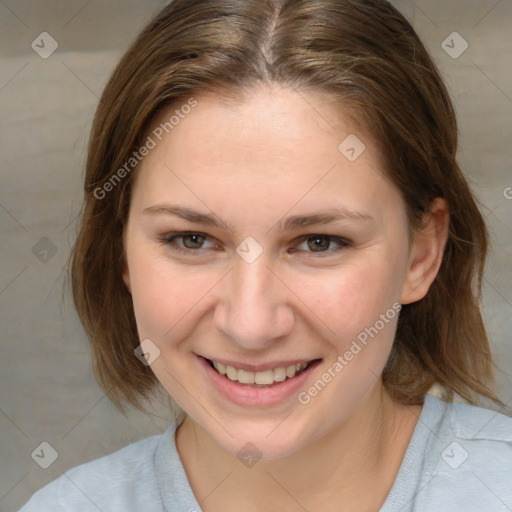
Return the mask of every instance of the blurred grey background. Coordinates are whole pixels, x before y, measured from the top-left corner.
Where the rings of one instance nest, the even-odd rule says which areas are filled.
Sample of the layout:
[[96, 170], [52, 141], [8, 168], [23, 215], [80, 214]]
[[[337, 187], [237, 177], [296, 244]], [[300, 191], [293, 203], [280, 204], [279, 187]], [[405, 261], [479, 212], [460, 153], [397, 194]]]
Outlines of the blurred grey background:
[[[93, 379], [88, 344], [68, 296], [63, 299], [64, 266], [72, 245], [81, 198], [86, 141], [94, 111], [104, 85], [117, 60], [141, 28], [166, 2], [154, 0], [0, 0], [0, 107], [1, 123], [0, 154], [0, 341], [2, 349], [0, 369], [0, 512], [16, 510], [39, 488], [62, 474], [66, 469], [116, 450], [128, 443], [163, 431], [172, 418], [164, 401], [152, 404], [148, 416], [130, 409], [124, 417], [109, 402]], [[498, 374], [498, 392], [503, 401], [512, 405], [512, 239], [512, 3], [508, 0], [401, 0], [393, 2], [410, 20], [431, 51], [445, 77], [458, 111], [461, 135], [460, 161], [481, 203], [494, 240], [485, 278], [484, 312], [496, 359], [504, 372]], [[47, 470], [36, 464], [41, 442], [49, 442], [59, 456]]]

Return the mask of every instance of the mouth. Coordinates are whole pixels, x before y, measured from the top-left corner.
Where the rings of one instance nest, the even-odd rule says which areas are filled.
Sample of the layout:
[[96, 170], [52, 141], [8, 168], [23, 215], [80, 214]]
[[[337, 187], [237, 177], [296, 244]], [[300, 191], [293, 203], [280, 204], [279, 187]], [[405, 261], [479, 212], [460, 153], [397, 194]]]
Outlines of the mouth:
[[274, 368], [269, 368], [262, 371], [251, 371], [234, 367], [214, 360], [206, 359], [209, 366], [226, 379], [246, 386], [252, 388], [269, 388], [275, 386], [276, 384], [291, 380], [297, 377], [314, 365], [320, 362], [322, 359], [316, 359], [305, 362], [300, 362], [285, 366], [277, 366]]
[[266, 408], [288, 403], [292, 404], [296, 402], [291, 401], [313, 376], [316, 368], [322, 363], [323, 359], [314, 359], [310, 360], [302, 359], [276, 361], [273, 363], [251, 364], [225, 360], [219, 361], [198, 355], [199, 366], [203, 368], [205, 376], [219, 394], [233, 404], [244, 407], [253, 407]]

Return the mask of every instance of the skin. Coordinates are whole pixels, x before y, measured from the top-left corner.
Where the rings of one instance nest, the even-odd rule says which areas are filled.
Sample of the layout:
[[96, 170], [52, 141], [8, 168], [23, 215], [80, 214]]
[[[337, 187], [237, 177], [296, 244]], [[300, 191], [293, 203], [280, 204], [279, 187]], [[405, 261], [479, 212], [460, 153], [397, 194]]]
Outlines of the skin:
[[[306, 390], [349, 348], [352, 341], [395, 303], [407, 304], [424, 298], [440, 267], [448, 229], [448, 205], [436, 198], [422, 230], [410, 238], [404, 203], [400, 194], [382, 172], [375, 143], [346, 115], [333, 108], [330, 98], [309, 92], [274, 87], [253, 89], [248, 95], [229, 102], [213, 95], [196, 95], [198, 105], [144, 158], [135, 178], [127, 226], [124, 234], [125, 260], [123, 278], [132, 296], [140, 339], [151, 338], [161, 353], [150, 366], [160, 381], [188, 415], [176, 435], [177, 447], [195, 495], [204, 511], [257, 510], [377, 510], [390, 490], [421, 411], [421, 405], [404, 406], [393, 402], [383, 387], [381, 376], [393, 342], [398, 317], [389, 322], [308, 405], [299, 404], [296, 395], [274, 406], [248, 407], [234, 404], [219, 394], [200, 367], [197, 356], [255, 363], [292, 359], [322, 359], [301, 390]], [[278, 222], [288, 217], [332, 211], [337, 207], [366, 214], [370, 220], [345, 219], [287, 230], [280, 229]], [[181, 206], [211, 215], [228, 226], [212, 226], [171, 215], [144, 211], [156, 205]], [[208, 234], [203, 246], [185, 253], [176, 252], [185, 239], [165, 245], [160, 238], [181, 230]], [[366, 150], [352, 163], [337, 148], [350, 133], [364, 141]], [[254, 238], [264, 251], [253, 263], [246, 263], [235, 250], [248, 235]], [[236, 454], [249, 441], [263, 454], [256, 466], [246, 467]], [[350, 240], [348, 247], [324, 238], [323, 251], [313, 251], [306, 238], [314, 235], [329, 235]], [[169, 110], [155, 124], [169, 117]]]

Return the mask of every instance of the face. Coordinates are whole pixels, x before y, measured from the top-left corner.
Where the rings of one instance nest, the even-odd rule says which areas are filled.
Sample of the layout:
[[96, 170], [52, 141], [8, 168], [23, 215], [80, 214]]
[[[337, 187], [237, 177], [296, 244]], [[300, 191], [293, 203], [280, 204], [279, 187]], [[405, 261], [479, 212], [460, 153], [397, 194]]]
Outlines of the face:
[[[213, 96], [196, 96], [197, 104], [143, 160], [134, 183], [124, 242], [126, 255], [124, 280], [132, 296], [140, 340], [149, 339], [159, 354], [150, 366], [162, 384], [193, 420], [203, 427], [219, 445], [234, 454], [250, 441], [269, 459], [286, 456], [341, 427], [381, 382], [380, 377], [392, 346], [400, 303], [407, 302], [410, 289], [411, 255], [405, 206], [399, 193], [382, 174], [375, 144], [342, 114], [336, 114], [327, 97], [277, 88], [258, 90], [230, 105]], [[343, 154], [338, 146], [352, 133], [365, 144], [365, 149], [355, 161], [351, 152]], [[173, 112], [164, 112], [160, 120], [168, 120]]]

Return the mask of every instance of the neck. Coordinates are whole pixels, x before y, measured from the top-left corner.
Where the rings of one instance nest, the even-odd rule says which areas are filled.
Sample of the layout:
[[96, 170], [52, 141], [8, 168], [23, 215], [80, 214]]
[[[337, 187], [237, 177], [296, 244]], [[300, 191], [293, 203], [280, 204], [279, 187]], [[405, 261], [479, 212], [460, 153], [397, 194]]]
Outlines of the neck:
[[188, 417], [178, 430], [176, 436], [177, 448], [193, 490], [203, 510], [208, 511], [223, 510], [228, 511], [244, 505], [244, 510], [266, 510], [268, 505], [275, 509], [281, 501], [285, 510], [290, 508], [290, 499], [307, 510], [318, 509], [320, 504], [330, 504], [322, 510], [377, 510], [384, 501], [394, 481], [418, 418], [422, 406], [406, 406], [394, 403], [379, 380], [348, 420], [326, 436], [282, 459], [258, 461], [253, 467], [245, 467], [238, 458], [222, 449], [201, 426]]

